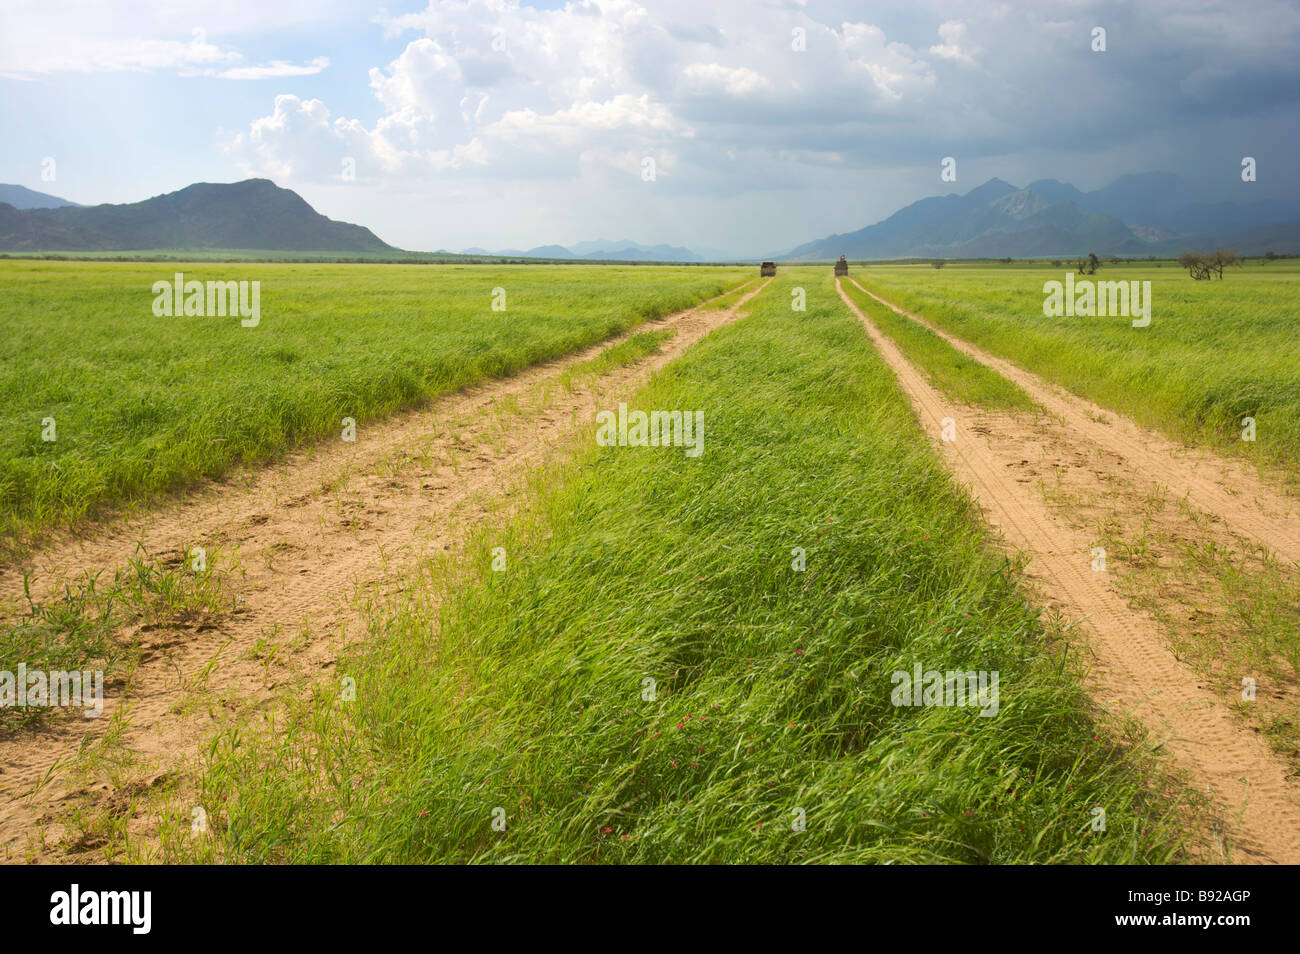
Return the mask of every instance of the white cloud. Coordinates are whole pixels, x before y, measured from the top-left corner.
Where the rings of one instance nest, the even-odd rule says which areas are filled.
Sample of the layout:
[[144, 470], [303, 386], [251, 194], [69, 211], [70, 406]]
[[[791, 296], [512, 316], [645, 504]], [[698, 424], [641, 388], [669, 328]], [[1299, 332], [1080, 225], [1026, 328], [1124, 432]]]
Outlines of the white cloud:
[[42, 75], [65, 72], [91, 73], [133, 71], [171, 71], [183, 76], [212, 76], [228, 79], [263, 79], [316, 74], [330, 66], [328, 57], [318, 57], [305, 64], [294, 64], [278, 59], [264, 65], [238, 65], [244, 56], [236, 50], [209, 42], [204, 28], [193, 28], [190, 41], [133, 38], [119, 39], [76, 37], [48, 46], [19, 47], [6, 45], [0, 52], [0, 75], [30, 80]]
[[216, 74], [219, 78], [230, 79], [262, 79], [319, 74], [331, 64], [328, 57], [320, 56], [304, 64], [294, 64], [281, 60], [274, 60], [269, 64], [260, 66], [238, 67], [227, 69]]
[[64, 42], [45, 44], [6, 44], [0, 54], [0, 64], [6, 71], [26, 75], [62, 72], [89, 72], [167, 70], [190, 74], [236, 63], [242, 58], [240, 53], [209, 42], [203, 28], [193, 28], [189, 42], [171, 39], [69, 37]]
[[723, 91], [727, 96], [741, 97], [772, 89], [773, 84], [766, 78], [746, 67], [729, 68], [716, 63], [706, 64], [690, 64], [683, 72], [695, 90], [710, 91]]
[[[714, 200], [760, 189], [802, 195], [817, 182], [853, 183], [863, 169], [885, 167], [937, 184], [937, 161], [963, 145], [966, 170], [979, 158], [1011, 164], [1064, 128], [1077, 140], [1103, 141], [1079, 131], [1080, 116], [1058, 108], [1063, 64], [1086, 48], [1087, 26], [1077, 2], [1058, 3], [1040, 17], [1017, 16], [1013, 6], [919, 0], [903, 13], [883, 9], [881, 23], [845, 22], [817, 7], [778, 0], [572, 0], [560, 9], [542, 10], [510, 0], [440, 0], [421, 11], [374, 21], [399, 45], [368, 73], [378, 119], [333, 116], [321, 101], [276, 98], [275, 110], [226, 143], [231, 155], [249, 172], [289, 170], [296, 180], [338, 181], [341, 156], [355, 157], [359, 178], [411, 196], [463, 194], [513, 196], [585, 195], [602, 207], [613, 195], [646, 203], [674, 196]], [[1195, 74], [1153, 56], [1133, 70], [1114, 70], [1094, 79], [1123, 121], [1106, 135], [1121, 138], [1148, 127], [1152, 111], [1141, 103], [1177, 94], [1179, 79], [1208, 97], [1224, 87], [1219, 71]], [[1134, 37], [1148, 36], [1150, 15], [1140, 11], [1112, 21]], [[1268, 42], [1267, 32], [1248, 24], [1230, 52]], [[1182, 41], [1199, 64], [1210, 33], [1191, 32]], [[638, 174], [643, 157], [655, 157], [659, 180], [647, 186]], [[805, 30], [807, 51], [791, 50], [791, 29]], [[916, 47], [897, 39], [903, 35], [927, 38]], [[1174, 77], [1170, 83], [1146, 81], [1163, 73]]]
[[280, 59], [267, 64], [247, 64], [240, 50], [210, 37], [248, 34], [337, 15], [340, 0], [265, 2], [261, 0], [195, 0], [182, 4], [160, 4], [129, 0], [106, 4], [89, 4], [72, 0], [5, 0], [0, 17], [0, 75], [29, 80], [57, 73], [143, 72], [171, 72], [186, 76], [224, 76], [231, 78], [265, 78], [318, 72], [329, 64], [324, 56], [299, 66]]
[[929, 48], [929, 52], [944, 59], [975, 65], [974, 53], [979, 51], [964, 51], [961, 45], [964, 41], [967, 26], [960, 20], [950, 20], [941, 24], [938, 29], [939, 36], [942, 42]]
[[869, 77], [876, 92], [888, 103], [898, 103], [905, 98], [914, 99], [930, 92], [934, 88], [936, 79], [930, 64], [906, 44], [888, 41], [882, 29], [873, 25], [861, 23], [843, 23], [839, 36], [839, 44], [851, 65], [861, 70]]
[[[839, 99], [859, 108], [891, 109], [933, 93], [936, 78], [926, 58], [869, 23], [845, 23], [836, 29], [774, 3], [752, 16], [750, 5], [738, 3], [724, 30], [712, 25], [719, 11], [691, 4], [656, 14], [632, 0], [575, 0], [558, 10], [540, 10], [508, 0], [445, 0], [417, 13], [376, 19], [390, 37], [418, 32], [388, 65], [370, 69], [370, 87], [384, 113], [368, 130], [355, 121], [344, 121], [374, 167], [407, 178], [458, 175], [540, 178], [586, 174], [597, 168], [639, 169], [639, 156], [664, 156], [681, 169], [726, 149], [765, 150], [772, 164], [783, 160], [764, 144], [775, 126], [807, 123], [806, 115], [830, 116], [828, 105]], [[300, 175], [318, 164], [291, 159], [303, 130], [273, 113], [228, 145], [248, 168], [294, 168]], [[724, 145], [696, 135], [701, 122], [710, 127], [738, 108], [748, 110]], [[806, 26], [815, 54], [792, 53], [787, 30], [770, 26], [777, 15]], [[325, 122], [312, 120], [319, 128], [305, 143], [319, 149]], [[758, 181], [767, 175], [750, 161], [745, 168]]]
[[247, 174], [266, 175], [283, 180], [336, 181], [343, 179], [343, 159], [352, 159], [357, 167], [357, 177], [374, 176], [378, 171], [397, 172], [406, 163], [419, 158], [413, 153], [405, 152], [394, 143], [399, 137], [391, 135], [391, 128], [369, 132], [359, 122], [343, 118], [333, 119], [324, 103], [316, 99], [302, 99], [290, 94], [276, 95], [273, 114], [253, 121], [247, 133], [239, 133], [226, 143], [225, 149]]

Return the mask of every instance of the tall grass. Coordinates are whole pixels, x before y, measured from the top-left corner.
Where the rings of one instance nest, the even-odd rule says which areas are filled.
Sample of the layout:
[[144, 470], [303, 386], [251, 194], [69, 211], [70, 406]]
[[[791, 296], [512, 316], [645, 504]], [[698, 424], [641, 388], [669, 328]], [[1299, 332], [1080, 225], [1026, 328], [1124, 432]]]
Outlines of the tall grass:
[[[361, 426], [400, 408], [576, 350], [735, 286], [750, 270], [658, 267], [569, 267], [87, 263], [0, 261], [0, 323], [7, 341], [0, 386], [0, 535], [76, 521], [102, 505], [141, 500], [226, 472], [233, 464], [269, 461], [306, 442], [341, 433], [344, 416]], [[194, 280], [261, 281], [261, 324], [242, 328], [239, 318], [153, 316], [151, 284], [179, 271]], [[505, 289], [505, 311], [492, 311], [493, 288]], [[43, 440], [47, 417], [55, 420], [54, 441]]]
[[702, 310], [723, 310], [732, 307], [738, 303], [741, 298], [755, 290], [757, 284], [763, 280], [759, 279], [752, 279], [725, 295], [714, 299], [702, 306]]
[[[372, 610], [367, 638], [316, 693], [262, 738], [246, 730], [213, 741], [199, 789], [211, 834], [191, 838], [187, 804], [164, 827], [164, 856], [172, 860], [323, 862], [1164, 862], [1179, 857], [1187, 813], [1161, 796], [1146, 757], [1099, 725], [1060, 641], [1022, 594], [1017, 572], [992, 547], [975, 510], [931, 454], [892, 378], [833, 289], [829, 274], [783, 274], [749, 317], [712, 334], [629, 399], [631, 408], [704, 411], [703, 455], [687, 459], [682, 448], [596, 447], [588, 436], [569, 464], [540, 482], [533, 514], [470, 541], [465, 561], [430, 566], [408, 587]], [[970, 708], [894, 707], [892, 672], [925, 669], [997, 670], [1001, 679], [1000, 711], [991, 718]], [[808, 287], [808, 312], [789, 311], [791, 285]], [[505, 571], [491, 569], [494, 546], [506, 550]], [[1106, 811], [1106, 831], [1092, 830], [1098, 806]], [[794, 548], [805, 550], [806, 568], [794, 569]]]
[[[918, 266], [874, 266], [858, 277], [864, 286], [948, 330], [1100, 404], [1174, 436], [1248, 458], [1281, 471], [1293, 480], [1300, 471], [1300, 321], [1295, 306], [1300, 297], [1300, 264], [1287, 261], [1228, 269], [1223, 280], [1194, 282], [1176, 265], [1106, 265], [1092, 280], [1152, 282], [1151, 324], [1137, 329], [1125, 317], [1044, 317], [1042, 284], [1049, 280], [1064, 281], [1065, 266], [950, 266], [940, 271]], [[1256, 419], [1256, 440], [1242, 440], [1244, 416]]]
[[598, 376], [639, 361], [661, 351], [662, 345], [673, 336], [674, 331], [669, 328], [633, 334], [617, 344], [607, 347], [591, 358], [574, 364], [562, 373], [559, 380], [565, 388], [570, 388], [579, 380]]
[[847, 295], [870, 319], [881, 332], [891, 338], [908, 360], [922, 371], [932, 385], [953, 400], [997, 409], [1036, 410], [1039, 406], [1016, 385], [991, 369], [959, 351], [932, 331], [880, 304], [847, 279], [840, 283]]

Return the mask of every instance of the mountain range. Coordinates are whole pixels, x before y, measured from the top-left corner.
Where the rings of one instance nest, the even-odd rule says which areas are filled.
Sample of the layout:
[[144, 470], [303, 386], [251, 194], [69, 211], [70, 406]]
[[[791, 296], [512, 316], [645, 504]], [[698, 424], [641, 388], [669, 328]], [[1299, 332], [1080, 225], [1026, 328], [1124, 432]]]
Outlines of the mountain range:
[[[395, 250], [362, 226], [334, 221], [318, 213], [295, 192], [278, 187], [268, 179], [251, 179], [229, 184], [197, 183], [177, 191], [134, 203], [90, 206], [19, 207], [10, 201], [0, 201], [0, 249], [26, 251], [95, 251], [223, 248], [227, 249], [356, 252]], [[27, 201], [23, 195], [7, 191], [3, 194]]]
[[[844, 255], [853, 260], [917, 258], [1064, 258], [1095, 253], [1102, 256], [1169, 257], [1189, 249], [1233, 248], [1245, 255], [1300, 253], [1300, 201], [1210, 202], [1176, 175], [1156, 172], [1124, 176], [1090, 193], [1054, 179], [1038, 180], [1021, 189], [995, 177], [966, 193], [925, 198], [908, 205], [882, 221], [854, 232], [828, 236], [780, 253], [760, 256], [785, 261], [829, 261]], [[223, 249], [382, 255], [390, 253], [455, 258], [451, 253], [405, 253], [383, 242], [367, 228], [330, 219], [315, 211], [301, 196], [264, 178], [224, 184], [201, 183], [135, 203], [83, 206], [17, 185], [0, 185], [0, 251], [47, 252]], [[467, 248], [461, 255], [559, 260], [690, 262], [758, 260], [759, 256], [738, 256], [714, 250], [599, 239], [567, 245], [543, 245], [528, 250]]]
[[528, 250], [509, 249], [490, 251], [477, 247], [463, 250], [463, 254], [481, 256], [524, 257], [621, 261], [685, 262], [715, 261], [728, 258], [724, 253], [705, 250], [698, 253], [688, 248], [663, 244], [648, 246], [628, 240], [614, 241], [600, 239], [576, 243], [570, 246], [554, 245], [539, 246]]
[[32, 190], [20, 185], [0, 184], [0, 203], [9, 204], [20, 210], [43, 208], [74, 207], [78, 204], [55, 196]]
[[1190, 248], [1234, 247], [1243, 254], [1300, 252], [1300, 202], [1207, 202], [1177, 175], [1156, 172], [1122, 176], [1106, 187], [1087, 193], [1055, 179], [1038, 180], [1021, 189], [995, 177], [963, 195], [953, 194], [916, 201], [882, 221], [852, 233], [831, 235], [799, 246], [776, 256], [783, 261], [826, 261], [844, 255], [851, 259], [1037, 257], [1086, 255], [1169, 256]]

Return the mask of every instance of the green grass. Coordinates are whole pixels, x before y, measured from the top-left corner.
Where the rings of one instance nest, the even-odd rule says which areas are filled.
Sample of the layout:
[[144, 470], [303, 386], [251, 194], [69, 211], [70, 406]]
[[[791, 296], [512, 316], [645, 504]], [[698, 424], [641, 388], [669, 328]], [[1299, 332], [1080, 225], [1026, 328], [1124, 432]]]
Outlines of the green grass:
[[[187, 803], [162, 828], [165, 859], [259, 862], [1000, 862], [1155, 863], [1181, 859], [1188, 806], [1164, 800], [1147, 755], [1098, 724], [1061, 640], [1026, 599], [1016, 570], [997, 552], [972, 503], [958, 492], [918, 429], [890, 373], [820, 270], [784, 273], [750, 316], [715, 332], [628, 399], [631, 408], [701, 410], [706, 424], [703, 454], [692, 460], [679, 448], [596, 447], [589, 435], [561, 469], [539, 477], [534, 511], [469, 541], [467, 557], [430, 565], [371, 612], [367, 635], [312, 697], [273, 719], [264, 737], [248, 727], [213, 740], [197, 797], [211, 820], [208, 836], [191, 838]], [[997, 670], [1001, 679], [1000, 712], [988, 719], [969, 708], [894, 707], [891, 672], [926, 668]], [[791, 313], [789, 291], [796, 282], [808, 288], [808, 311]], [[505, 572], [491, 571], [492, 549], [509, 554]], [[1106, 831], [1091, 830], [1096, 806], [1107, 812]], [[354, 702], [340, 695], [344, 677], [357, 680]], [[791, 568], [795, 547], [806, 550], [806, 569]]]
[[[0, 373], [0, 426], [7, 438], [0, 448], [0, 534], [12, 535], [77, 521], [103, 506], [139, 501], [219, 475], [235, 464], [270, 461], [298, 445], [342, 433], [342, 418], [354, 418], [362, 442], [367, 424], [399, 408], [575, 350], [732, 288], [750, 272], [738, 269], [574, 266], [570, 268], [469, 266], [131, 264], [0, 261], [0, 324], [9, 346]], [[197, 280], [261, 281], [260, 325], [245, 329], [238, 318], [154, 317], [151, 285], [180, 271]], [[506, 289], [506, 311], [490, 310], [495, 287]], [[54, 418], [56, 441], [43, 441], [44, 419]]]
[[741, 298], [755, 290], [758, 283], [764, 279], [753, 279], [746, 282], [742, 286], [727, 294], [705, 304], [701, 309], [705, 310], [724, 310], [735, 306]]
[[0, 250], [0, 260], [29, 260], [112, 262], [292, 262], [332, 263], [337, 262], [402, 263], [450, 263], [469, 264], [487, 260], [506, 261], [500, 256], [467, 256], [454, 253], [409, 251], [395, 248], [386, 250], [310, 250], [223, 249], [205, 247], [127, 250]]
[[858, 307], [867, 315], [881, 332], [891, 338], [910, 362], [922, 370], [931, 384], [953, 400], [996, 409], [1027, 410], [1041, 410], [1037, 404], [1017, 386], [996, 372], [960, 352], [929, 329], [883, 306], [846, 279], [841, 282], [841, 286]]
[[[938, 326], [1115, 411], [1174, 436], [1248, 458], [1291, 477], [1300, 472], [1300, 321], [1295, 308], [1300, 296], [1300, 262], [1251, 263], [1226, 271], [1224, 280], [1194, 282], [1174, 264], [1104, 265], [1093, 280], [1144, 280], [1152, 282], [1152, 315], [1149, 327], [1134, 328], [1126, 317], [1044, 317], [1044, 281], [1063, 281], [1066, 267], [1032, 266], [876, 266], [858, 276], [861, 284], [897, 305], [920, 314]], [[1256, 418], [1256, 441], [1242, 441], [1242, 418]]]
[[676, 333], [670, 328], [634, 334], [623, 341], [604, 349], [594, 357], [578, 363], [565, 371], [560, 377], [561, 384], [569, 388], [579, 379], [600, 375], [621, 367], [636, 363], [653, 354], [659, 353], [664, 343]]
[[[190, 248], [171, 248], [158, 249], [104, 250], [0, 250], [0, 260], [105, 261], [150, 262], [291, 262], [326, 263], [476, 264], [561, 265], [583, 268], [596, 264], [612, 264], [622, 267], [680, 267], [703, 268], [739, 265], [734, 262], [696, 263], [651, 263], [491, 254], [465, 254], [442, 251], [428, 252], [392, 248], [384, 250], [293, 250]], [[746, 271], [752, 271], [753, 266], [744, 266]]]

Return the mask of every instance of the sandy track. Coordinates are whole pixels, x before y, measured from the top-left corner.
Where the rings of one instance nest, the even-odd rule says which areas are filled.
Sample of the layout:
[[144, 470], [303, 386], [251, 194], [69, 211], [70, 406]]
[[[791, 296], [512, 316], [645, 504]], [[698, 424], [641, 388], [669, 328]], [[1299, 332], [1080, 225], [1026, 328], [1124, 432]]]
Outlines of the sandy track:
[[854, 286], [885, 306], [927, 328], [960, 351], [1012, 381], [1046, 409], [1059, 417], [1073, 433], [1120, 456], [1138, 473], [1205, 512], [1223, 521], [1230, 529], [1265, 546], [1284, 559], [1300, 565], [1300, 502], [1272, 490], [1245, 466], [1202, 449], [1182, 446], [1157, 433], [1050, 383], [1040, 377], [952, 335], [915, 314], [903, 310], [853, 281]]
[[[231, 711], [247, 712], [329, 669], [352, 628], [362, 629], [355, 595], [394, 579], [423, 555], [453, 549], [463, 528], [515, 493], [526, 475], [594, 419], [595, 411], [613, 406], [709, 332], [737, 317], [741, 308], [770, 282], [762, 282], [727, 310], [688, 310], [654, 321], [582, 352], [441, 398], [430, 407], [357, 429], [355, 444], [336, 440], [260, 470], [247, 471], [141, 515], [109, 523], [83, 539], [66, 534], [51, 540], [21, 566], [0, 569], [0, 597], [21, 596], [23, 568], [33, 573], [33, 596], [39, 601], [67, 579], [123, 566], [142, 547], [148, 557], [179, 560], [188, 544], [238, 553], [238, 571], [227, 575], [238, 608], [203, 625], [121, 633], [139, 643], [143, 655], [128, 692], [129, 720], [121, 746], [130, 756], [131, 771], [73, 770], [79, 748], [96, 741], [125, 702], [107, 690], [103, 718], [56, 718], [48, 728], [0, 741], [0, 861], [75, 860], [80, 849], [94, 848], [62, 824], [70, 808], [131, 812], [130, 799], [184, 765]], [[558, 380], [565, 371], [633, 334], [658, 328], [675, 332], [657, 355], [563, 387]], [[273, 667], [257, 661], [270, 639], [286, 645]]]
[[[1050, 603], [1070, 621], [1086, 620], [1087, 640], [1098, 661], [1092, 675], [1098, 697], [1139, 718], [1201, 789], [1208, 789], [1222, 805], [1235, 852], [1234, 861], [1300, 864], [1300, 800], [1287, 781], [1285, 766], [1167, 649], [1156, 624], [1149, 617], [1131, 611], [1106, 574], [1092, 571], [1089, 539], [1054, 517], [1034, 486], [1016, 476], [1026, 459], [1039, 458], [1042, 447], [1061, 455], [1071, 452], [1050, 423], [953, 404], [940, 395], [845, 294], [837, 279], [838, 290], [908, 394], [927, 434], [939, 438], [945, 418], [957, 423], [955, 441], [938, 441], [946, 461], [1010, 543], [1030, 556], [1028, 571]], [[1020, 448], [991, 440], [988, 433], [1021, 434]]]

